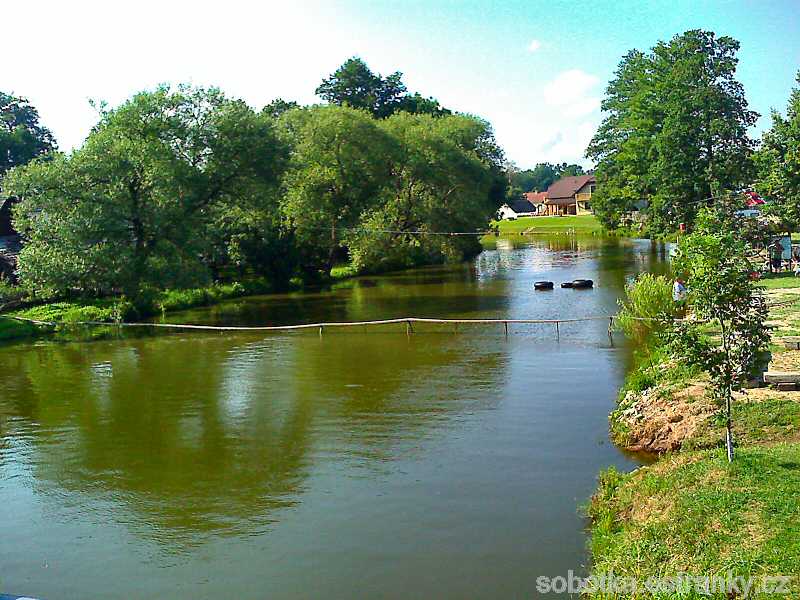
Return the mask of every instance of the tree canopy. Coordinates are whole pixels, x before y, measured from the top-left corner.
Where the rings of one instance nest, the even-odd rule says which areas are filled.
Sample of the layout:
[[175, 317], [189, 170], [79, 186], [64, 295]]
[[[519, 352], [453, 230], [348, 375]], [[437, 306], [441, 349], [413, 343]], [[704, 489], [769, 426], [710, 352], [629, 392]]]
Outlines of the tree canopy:
[[785, 118], [777, 111], [772, 112], [772, 126], [763, 136], [762, 145], [755, 157], [758, 170], [757, 190], [770, 200], [768, 211], [779, 217], [784, 228], [796, 232], [800, 226], [800, 71], [796, 80], [798, 85], [791, 92]]
[[8, 170], [16, 166], [23, 165], [38, 157], [48, 153], [56, 149], [56, 142], [51, 132], [40, 124], [38, 111], [25, 99], [0, 92], [0, 181]]
[[742, 85], [735, 78], [739, 43], [732, 38], [700, 30], [692, 30], [676, 36], [668, 42], [659, 42], [648, 54], [634, 49], [624, 57], [607, 89], [602, 107], [607, 115], [589, 145], [586, 155], [597, 163], [598, 189], [592, 203], [595, 211], [606, 226], [616, 227], [623, 213], [637, 205], [648, 204], [649, 226], [656, 233], [675, 230], [680, 222], [692, 223], [703, 202], [726, 191], [737, 190], [750, 181], [753, 172], [751, 158], [754, 143], [746, 133], [759, 115], [749, 109]]
[[282, 152], [271, 122], [240, 102], [227, 99], [219, 90], [160, 88], [154, 92], [138, 94], [117, 109], [105, 113], [83, 146], [69, 156], [60, 156], [50, 162], [36, 162], [11, 172], [6, 178], [5, 189], [23, 200], [15, 210], [17, 227], [27, 236], [20, 258], [20, 276], [34, 287], [58, 293], [76, 288], [97, 293], [123, 292], [137, 298], [152, 287], [185, 286], [209, 279], [202, 257], [207, 250], [212, 219], [222, 205], [269, 207], [270, 191], [278, 177]]
[[[213, 88], [165, 87], [139, 94], [115, 109], [105, 111], [82, 147], [69, 154], [11, 169], [4, 187], [22, 200], [14, 209], [15, 223], [25, 238], [17, 269], [22, 283], [37, 292], [58, 296], [123, 294], [141, 306], [147, 306], [156, 291], [166, 288], [181, 288], [256, 275], [280, 286], [296, 276], [308, 279], [326, 276], [337, 263], [348, 262], [361, 272], [462, 259], [479, 251], [477, 231], [485, 229], [504, 191], [503, 154], [488, 123], [472, 116], [399, 112], [380, 120], [364, 109], [333, 105], [303, 107], [278, 99], [259, 112]], [[453, 230], [477, 233], [469, 236], [440, 236]]]
[[332, 74], [323, 80], [315, 92], [328, 103], [365, 110], [378, 118], [385, 118], [399, 111], [421, 114], [441, 115], [450, 113], [450, 111], [440, 106], [436, 99], [424, 97], [418, 93], [410, 94], [402, 80], [402, 73], [395, 72], [385, 77], [372, 72], [362, 59], [354, 57], [347, 60]]

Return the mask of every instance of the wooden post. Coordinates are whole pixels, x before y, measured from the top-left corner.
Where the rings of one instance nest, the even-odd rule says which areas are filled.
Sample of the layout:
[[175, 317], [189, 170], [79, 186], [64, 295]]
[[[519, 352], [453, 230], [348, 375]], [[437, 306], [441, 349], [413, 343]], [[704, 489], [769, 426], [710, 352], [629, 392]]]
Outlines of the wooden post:
[[609, 340], [611, 345], [613, 345], [613, 316], [610, 316], [609, 319], [608, 334]]
[[411, 321], [410, 320], [406, 322], [406, 332], [409, 337], [412, 331]]
[[504, 327], [505, 337], [508, 337], [508, 322], [506, 321], [504, 321]]
[[323, 334], [323, 327], [324, 326], [320, 325], [319, 330], [319, 337], [322, 338]]
[[560, 340], [560, 336], [559, 323], [558, 321], [555, 321], [557, 336], [557, 340]]

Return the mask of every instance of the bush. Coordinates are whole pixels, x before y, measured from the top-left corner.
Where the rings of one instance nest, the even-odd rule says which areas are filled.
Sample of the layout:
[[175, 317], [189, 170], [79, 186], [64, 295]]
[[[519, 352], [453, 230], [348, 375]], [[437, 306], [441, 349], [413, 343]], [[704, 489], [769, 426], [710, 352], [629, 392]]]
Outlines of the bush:
[[626, 298], [619, 302], [621, 308], [616, 321], [618, 328], [624, 332], [626, 336], [640, 344], [647, 345], [653, 342], [654, 338], [664, 331], [669, 321], [677, 315], [677, 306], [672, 297], [672, 286], [670, 280], [664, 276], [657, 276], [647, 273], [643, 273], [633, 282], [626, 285]]

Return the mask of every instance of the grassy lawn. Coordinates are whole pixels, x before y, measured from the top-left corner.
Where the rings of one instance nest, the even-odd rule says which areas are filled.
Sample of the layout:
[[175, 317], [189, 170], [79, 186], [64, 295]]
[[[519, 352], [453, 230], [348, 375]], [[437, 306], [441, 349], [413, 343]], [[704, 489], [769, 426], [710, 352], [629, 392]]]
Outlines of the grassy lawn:
[[501, 234], [519, 234], [531, 229], [537, 232], [546, 232], [550, 231], [559, 232], [572, 229], [579, 233], [598, 232], [603, 230], [602, 226], [594, 215], [582, 215], [578, 216], [566, 216], [524, 217], [511, 221], [501, 221], [496, 223], [499, 227]]
[[[592, 574], [597, 577], [613, 572], [616, 577], [630, 577], [643, 583], [652, 577], [666, 577], [680, 574], [755, 577], [800, 576], [800, 392], [781, 392], [767, 388], [751, 389], [733, 403], [733, 426], [736, 451], [733, 464], [728, 465], [724, 450], [724, 421], [705, 397], [697, 374], [681, 373], [678, 364], [655, 360], [656, 367], [633, 369], [626, 380], [626, 389], [647, 389], [650, 399], [643, 402], [654, 410], [642, 411], [638, 421], [624, 422], [620, 418], [628, 407], [625, 393], [610, 419], [612, 438], [625, 442], [627, 426], [642, 428], [646, 435], [663, 435], [666, 422], [669, 430], [680, 431], [680, 425], [698, 415], [707, 415], [683, 440], [680, 450], [663, 456], [656, 462], [624, 475], [611, 468], [601, 475], [598, 489], [587, 510], [592, 522]], [[784, 273], [763, 279], [772, 307], [768, 318], [775, 336], [800, 333], [800, 278]], [[800, 351], [788, 350], [776, 341], [771, 346], [771, 370], [800, 370]], [[591, 598], [738, 598], [721, 593], [707, 595], [686, 591], [658, 596], [646, 591], [635, 595], [594, 593]], [[748, 598], [800, 597], [800, 578], [796, 579], [789, 595], [769, 595], [752, 592]], [[664, 415], [673, 410], [682, 410], [682, 418], [667, 419]]]
[[[588, 510], [593, 522], [592, 548], [595, 575], [612, 572], [617, 576], [628, 576], [643, 582], [652, 576], [667, 576], [681, 573], [724, 576], [729, 571], [735, 576], [756, 576], [795, 575], [800, 573], [800, 455], [800, 443], [739, 448], [734, 463], [729, 465], [722, 450], [690, 452], [667, 456], [655, 464], [624, 475], [611, 468], [602, 475], [599, 489]], [[691, 594], [674, 594], [666, 597], [698, 598], [703, 596]], [[634, 597], [641, 598], [657, 597], [645, 593]], [[704, 597], [727, 598], [724, 593]], [[614, 597], [595, 593], [594, 598]]]
[[766, 274], [758, 283], [768, 289], [800, 288], [800, 277], [795, 277], [793, 272], [784, 272], [776, 274]]

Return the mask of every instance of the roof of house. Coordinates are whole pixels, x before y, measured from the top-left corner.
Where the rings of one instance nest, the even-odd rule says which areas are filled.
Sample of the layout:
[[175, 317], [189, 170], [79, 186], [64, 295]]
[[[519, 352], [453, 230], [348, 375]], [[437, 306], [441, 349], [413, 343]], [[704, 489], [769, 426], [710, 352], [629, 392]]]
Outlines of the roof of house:
[[518, 198], [509, 202], [508, 205], [514, 212], [519, 213], [523, 213], [536, 212], [536, 208], [531, 202], [526, 199], [522, 198]]
[[547, 198], [547, 192], [545, 191], [543, 192], [528, 192], [524, 194], [527, 200], [533, 204], [540, 204], [544, 202]]
[[564, 204], [563, 200], [568, 200], [573, 201], [575, 195], [586, 183], [595, 182], [595, 177], [592, 175], [582, 175], [578, 176], [571, 176], [562, 178], [551, 184], [547, 191], [547, 204]]

